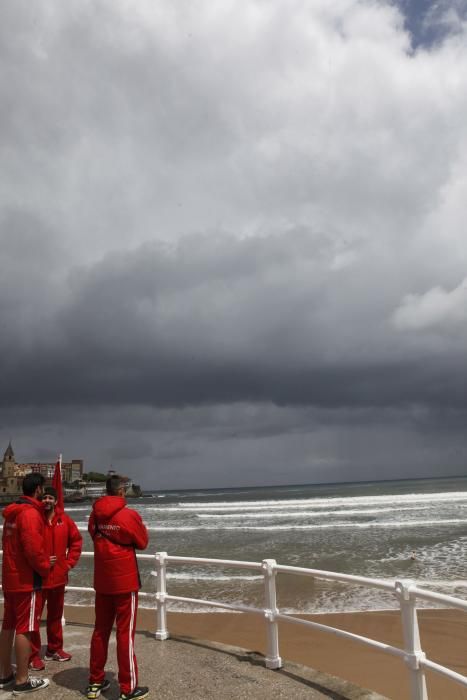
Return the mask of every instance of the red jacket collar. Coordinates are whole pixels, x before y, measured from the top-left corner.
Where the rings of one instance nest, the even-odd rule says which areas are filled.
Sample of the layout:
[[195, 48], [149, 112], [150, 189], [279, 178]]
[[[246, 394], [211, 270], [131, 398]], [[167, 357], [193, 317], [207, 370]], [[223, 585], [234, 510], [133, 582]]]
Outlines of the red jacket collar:
[[42, 512], [43, 512], [44, 508], [44, 506], [42, 502], [34, 498], [27, 496], [24, 495], [20, 497], [16, 503], [21, 504], [25, 504], [34, 506], [37, 509]]

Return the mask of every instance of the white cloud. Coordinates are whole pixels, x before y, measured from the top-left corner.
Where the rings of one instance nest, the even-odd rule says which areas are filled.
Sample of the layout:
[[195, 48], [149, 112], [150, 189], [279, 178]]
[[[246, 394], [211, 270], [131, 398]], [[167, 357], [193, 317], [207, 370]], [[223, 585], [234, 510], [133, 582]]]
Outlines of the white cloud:
[[239, 235], [282, 225], [308, 225], [358, 238], [381, 237], [388, 241], [416, 234], [426, 211], [433, 206], [445, 185], [461, 139], [465, 137], [466, 49], [448, 42], [435, 50], [409, 55], [409, 39], [396, 8], [369, 2], [265, 2], [253, 0], [243, 3], [142, 3], [131, 13], [127, 2], [67, 3], [53, 2], [30, 23], [27, 3], [10, 3], [10, 14], [16, 50], [11, 49], [9, 71], [0, 87], [3, 103], [12, 105], [6, 131], [4, 205], [26, 204], [60, 225], [75, 257], [94, 258], [115, 245], [129, 246], [153, 238], [171, 239], [199, 230], [222, 227]]
[[420, 295], [407, 295], [394, 313], [393, 318], [396, 328], [400, 330], [412, 330], [439, 329], [437, 330], [457, 329], [465, 334], [467, 319], [467, 276], [457, 287], [449, 291], [441, 287], [435, 287]]

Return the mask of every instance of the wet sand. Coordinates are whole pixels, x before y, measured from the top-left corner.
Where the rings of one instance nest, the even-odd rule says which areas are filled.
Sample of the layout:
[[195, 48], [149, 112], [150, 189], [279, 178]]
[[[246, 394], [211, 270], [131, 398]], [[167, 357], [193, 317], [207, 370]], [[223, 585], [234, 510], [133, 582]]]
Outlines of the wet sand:
[[[335, 636], [285, 623], [279, 623], [280, 652], [283, 659], [306, 665], [318, 670], [346, 679], [360, 686], [372, 689], [395, 700], [402, 700], [409, 697], [408, 671], [402, 662], [381, 652], [372, 650], [360, 644], [339, 639]], [[201, 640], [209, 640], [241, 647], [250, 651], [265, 652], [265, 626], [261, 618], [247, 614], [221, 613], [198, 614], [182, 613], [168, 613], [168, 629], [173, 637], [181, 636]], [[419, 610], [419, 618], [422, 646], [428, 658], [467, 676], [467, 614], [454, 610]], [[402, 636], [399, 613], [395, 611], [347, 613], [302, 616], [321, 623], [347, 630], [397, 646], [402, 647]], [[467, 689], [436, 674], [427, 672], [427, 681], [430, 700], [467, 700]], [[66, 616], [70, 622], [94, 623], [93, 609], [67, 605]], [[155, 631], [155, 610], [139, 609], [138, 630]]]

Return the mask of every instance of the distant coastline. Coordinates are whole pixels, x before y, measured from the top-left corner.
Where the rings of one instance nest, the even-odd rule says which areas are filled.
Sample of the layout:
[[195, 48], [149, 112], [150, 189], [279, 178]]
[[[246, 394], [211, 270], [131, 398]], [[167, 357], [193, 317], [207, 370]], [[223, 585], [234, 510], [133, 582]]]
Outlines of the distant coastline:
[[[86, 503], [90, 503], [94, 501], [103, 494], [92, 494], [73, 497], [75, 496], [64, 496], [64, 503], [69, 505], [73, 504]], [[6, 506], [17, 501], [23, 494], [17, 493], [19, 494], [4, 494], [0, 495], [0, 506]], [[139, 495], [127, 495], [125, 500], [138, 500], [144, 497], [144, 493]]]
[[145, 497], [149, 497], [156, 493], [160, 494], [200, 492], [206, 493], [221, 491], [251, 491], [258, 490], [300, 488], [308, 488], [312, 487], [321, 488], [333, 488], [358, 485], [365, 486], [365, 485], [386, 484], [404, 482], [443, 481], [457, 479], [467, 479], [467, 474], [453, 474], [445, 476], [400, 477], [402, 478], [361, 480], [345, 481], [321, 482], [286, 483], [276, 484], [248, 485], [204, 487], [203, 486], [186, 488], [179, 487], [146, 489], [142, 494]]

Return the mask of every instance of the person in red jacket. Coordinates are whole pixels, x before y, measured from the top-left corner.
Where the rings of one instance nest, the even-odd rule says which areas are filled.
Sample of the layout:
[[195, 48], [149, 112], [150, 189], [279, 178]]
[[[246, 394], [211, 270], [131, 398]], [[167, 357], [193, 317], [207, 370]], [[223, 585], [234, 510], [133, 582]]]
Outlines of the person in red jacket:
[[[44, 659], [62, 662], [71, 660], [72, 656], [63, 650], [63, 640], [62, 619], [64, 604], [65, 587], [68, 581], [68, 571], [76, 565], [80, 557], [82, 546], [82, 537], [74, 521], [66, 514], [56, 507], [57, 501], [57, 493], [55, 488], [47, 486], [44, 490], [42, 501], [44, 506], [45, 520], [45, 549], [47, 554], [56, 556], [56, 561], [42, 585], [43, 592], [40, 610], [40, 616], [46, 602], [47, 604], [47, 647]], [[40, 657], [41, 640], [39, 631], [31, 633], [31, 641], [32, 651], [30, 661], [30, 668], [39, 671], [45, 668], [44, 663]]]
[[[44, 531], [45, 525], [42, 505], [39, 500], [42, 495], [44, 479], [42, 475], [33, 472], [24, 478], [22, 486], [24, 496], [4, 509], [2, 577], [2, 584], [4, 599], [4, 615], [0, 640], [0, 689], [13, 685], [13, 695], [20, 695], [44, 688], [49, 685], [49, 679], [28, 677], [28, 667], [31, 650], [30, 638], [32, 632], [38, 632], [40, 617], [42, 579], [48, 575], [51, 567], [55, 562], [55, 557], [47, 555], [44, 545]], [[16, 680], [13, 673], [11, 661], [13, 642], [15, 636]]]
[[148, 687], [138, 687], [138, 670], [134, 647], [134, 642], [138, 601], [138, 592], [141, 586], [135, 549], [144, 550], [148, 543], [147, 530], [139, 514], [126, 506], [125, 492], [120, 476], [111, 476], [106, 483], [107, 495], [100, 498], [93, 504], [88, 529], [94, 545], [95, 628], [92, 636], [90, 654], [90, 676], [87, 696], [89, 700], [94, 700], [111, 685], [105, 677], [105, 666], [107, 658], [109, 637], [116, 619], [117, 657], [119, 670], [118, 679], [121, 691], [120, 700], [143, 699], [149, 694]]

